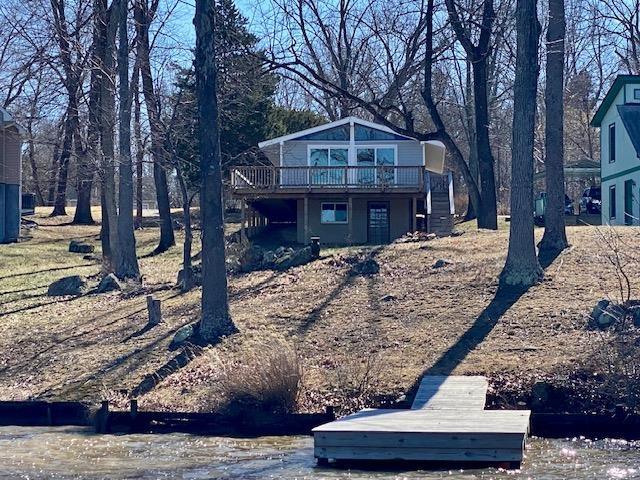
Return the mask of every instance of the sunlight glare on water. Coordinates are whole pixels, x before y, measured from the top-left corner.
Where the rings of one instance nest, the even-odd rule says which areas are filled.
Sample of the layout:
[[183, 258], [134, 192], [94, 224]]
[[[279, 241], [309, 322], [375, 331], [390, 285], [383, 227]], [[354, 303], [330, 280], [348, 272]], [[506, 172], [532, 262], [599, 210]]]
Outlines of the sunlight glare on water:
[[513, 471], [492, 468], [461, 470], [411, 470], [417, 467], [398, 468], [394, 471], [318, 468], [313, 458], [313, 440], [309, 437], [263, 437], [255, 439], [243, 439], [197, 436], [182, 434], [148, 435], [96, 435], [89, 430], [77, 428], [44, 428], [0, 427], [0, 478], [42, 479], [101, 478], [126, 479], [140, 478], [225, 479], [237, 478], [260, 479], [264, 478], [305, 479], [378, 479], [391, 480], [434, 479], [496, 479], [532, 480], [605, 479], [640, 479], [640, 443], [615, 440], [602, 440], [570, 439], [566, 440], [530, 439], [526, 459], [521, 470]]

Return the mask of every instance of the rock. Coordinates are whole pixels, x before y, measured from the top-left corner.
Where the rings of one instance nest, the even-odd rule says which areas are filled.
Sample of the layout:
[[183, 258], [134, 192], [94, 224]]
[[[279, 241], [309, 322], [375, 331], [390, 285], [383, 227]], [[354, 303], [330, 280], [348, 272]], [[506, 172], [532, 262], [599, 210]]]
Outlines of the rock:
[[598, 319], [603, 312], [604, 312], [611, 302], [609, 300], [603, 299], [599, 301], [598, 301], [596, 305], [592, 311], [590, 315], [591, 319], [596, 323]]
[[265, 251], [263, 255], [263, 266], [266, 268], [272, 267], [277, 258], [275, 253], [273, 252], [275, 251]]
[[[192, 272], [192, 281], [194, 286], [200, 286], [202, 282], [202, 268], [201, 264], [192, 264], [191, 268]], [[184, 272], [184, 269], [180, 269], [178, 273], [177, 280], [176, 284], [178, 285], [182, 284]]]
[[93, 261], [96, 262], [101, 260], [100, 258], [95, 255], [89, 254], [82, 256], [83, 260], [89, 261]]
[[252, 245], [244, 251], [239, 258], [240, 271], [244, 272], [248, 272], [260, 269], [262, 265], [264, 252], [262, 248], [256, 245]]
[[69, 247], [69, 252], [76, 253], [84, 253], [86, 254], [94, 252], [95, 248], [93, 245], [81, 241], [75, 240], [71, 240]]
[[600, 314], [597, 319], [597, 324], [598, 328], [602, 329], [606, 329], [612, 326], [620, 319], [623, 314], [620, 307], [610, 304], [605, 311]]
[[352, 275], [359, 275], [366, 276], [373, 275], [379, 273], [380, 267], [378, 263], [373, 259], [369, 258], [357, 263], [351, 268], [350, 273]]
[[457, 237], [462, 235], [466, 232], [462, 230], [452, 230], [450, 236], [455, 237]]
[[174, 348], [180, 346], [191, 337], [193, 336], [194, 332], [194, 324], [189, 324], [180, 328], [176, 333], [170, 344], [170, 348]]
[[391, 294], [389, 294], [382, 296], [379, 300], [382, 302], [386, 302], [393, 301], [397, 299], [397, 297]]
[[281, 257], [277, 258], [274, 264], [274, 269], [281, 271], [294, 267], [303, 265], [308, 263], [315, 259], [311, 246], [308, 246], [296, 251], [292, 249], [287, 249]]
[[87, 285], [86, 281], [81, 277], [77, 275], [64, 277], [52, 283], [48, 288], [47, 295], [50, 296], [82, 295], [86, 289]]
[[120, 282], [116, 276], [112, 273], [111, 273], [102, 278], [95, 292], [100, 293], [105, 293], [117, 290], [121, 290], [122, 286]]
[[640, 306], [635, 305], [637, 306], [630, 307], [629, 312], [631, 316], [634, 326], [639, 327], [640, 327]]
[[275, 253], [276, 257], [279, 257], [283, 255], [286, 249], [285, 247], [281, 246], [282, 247], [278, 247], [274, 253]]
[[437, 269], [445, 267], [454, 263], [449, 260], [445, 259], [439, 259], [433, 264], [432, 268], [435, 269]]

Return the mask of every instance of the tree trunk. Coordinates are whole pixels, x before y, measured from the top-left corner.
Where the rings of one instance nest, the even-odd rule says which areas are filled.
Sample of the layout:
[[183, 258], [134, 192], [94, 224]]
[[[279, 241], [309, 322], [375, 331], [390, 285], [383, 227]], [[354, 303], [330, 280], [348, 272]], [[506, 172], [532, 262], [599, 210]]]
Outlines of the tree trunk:
[[488, 88], [487, 65], [487, 56], [483, 55], [473, 62], [475, 130], [477, 146], [476, 151], [478, 158], [478, 169], [481, 185], [480, 189], [481, 201], [480, 208], [477, 212], [479, 228], [497, 230], [497, 208], [494, 165], [494, 160], [491, 149], [489, 137], [489, 115], [487, 93]]
[[215, 30], [215, 0], [196, 0], [196, 10], [194, 20], [196, 35], [195, 70], [196, 74], [196, 90], [199, 118], [199, 140], [201, 163], [201, 187], [200, 191], [202, 238], [202, 316], [199, 323], [198, 334], [205, 341], [214, 342], [225, 336], [237, 331], [229, 313], [225, 256], [223, 207], [222, 200], [221, 157], [219, 139], [218, 110], [216, 93], [216, 64], [214, 40]]
[[58, 130], [60, 134], [54, 141], [53, 150], [51, 161], [51, 168], [49, 174], [48, 187], [46, 205], [49, 206], [53, 206], [55, 195], [55, 187], [56, 187], [59, 169], [60, 145], [59, 138], [64, 134], [64, 120], [63, 120]]
[[178, 180], [181, 192], [183, 205], [184, 229], [185, 235], [183, 249], [183, 273], [181, 289], [184, 293], [188, 291], [193, 287], [193, 276], [191, 256], [193, 236], [192, 229], [190, 211], [190, 199], [185, 179], [182, 170], [178, 161], [176, 159], [175, 166]]
[[79, 164], [78, 181], [78, 205], [74, 218], [74, 223], [84, 224], [93, 223], [91, 212], [91, 197], [94, 179], [97, 166], [102, 164], [101, 157], [100, 135], [101, 131], [101, 92], [103, 80], [103, 65], [107, 36], [106, 4], [104, 0], [93, 0], [93, 25], [91, 63], [90, 84], [88, 107], [88, 118], [86, 152], [86, 160]]
[[500, 280], [503, 285], [517, 287], [528, 287], [541, 279], [543, 273], [537, 258], [534, 239], [533, 202], [533, 160], [538, 64], [538, 43], [540, 32], [540, 25], [537, 18], [536, 0], [518, 0], [516, 10], [517, 50], [514, 89], [514, 106], [512, 148], [511, 215], [509, 245], [507, 258]]
[[93, 225], [94, 221], [92, 217], [91, 206], [91, 198], [93, 183], [94, 170], [89, 161], [87, 149], [83, 148], [79, 130], [78, 128], [74, 139], [77, 162], [77, 181], [76, 185], [77, 193], [77, 200], [76, 209], [74, 215], [73, 224]]
[[109, 271], [114, 271], [119, 261], [120, 248], [119, 250], [117, 211], [115, 185], [115, 151], [114, 140], [115, 118], [115, 80], [114, 69], [115, 37], [118, 25], [119, 7], [119, 1], [127, 0], [114, 0], [107, 14], [107, 35], [103, 63], [103, 79], [101, 91], [101, 126], [102, 166], [103, 211], [106, 215], [110, 250], [110, 258], [103, 258], [103, 263]]
[[35, 149], [33, 129], [33, 120], [36, 114], [35, 109], [35, 101], [33, 107], [32, 107], [30, 116], [27, 124], [28, 142], [28, 157], [31, 170], [35, 194], [36, 196], [36, 204], [40, 207], [45, 205], [39, 178], [38, 168], [35, 156]]
[[131, 99], [129, 87], [128, 34], [127, 26], [128, 0], [120, 0], [119, 27], [118, 67], [119, 85], [119, 186], [119, 209], [117, 219], [117, 224], [119, 248], [118, 262], [115, 272], [116, 276], [121, 279], [129, 278], [139, 280], [140, 274], [136, 252], [136, 242], [134, 232], [133, 209], [133, 177], [131, 151]]
[[563, 127], [564, 113], [563, 105], [564, 97], [564, 57], [565, 15], [564, 0], [549, 0], [549, 22], [546, 41], [547, 49], [545, 100], [545, 176], [547, 199], [545, 210], [545, 230], [540, 246], [541, 250], [559, 252], [567, 248], [568, 244], [566, 233], [564, 212], [565, 204], [564, 165]]
[[134, 136], [136, 148], [136, 206], [135, 229], [142, 228], [143, 206], [143, 173], [144, 145], [142, 140], [141, 117], [141, 107], [139, 95], [139, 72], [136, 71], [136, 75], [134, 77], [134, 81], [132, 86], [134, 98]]
[[73, 140], [78, 124], [78, 117], [77, 100], [74, 88], [69, 88], [67, 93], [68, 95], [68, 104], [66, 114], [63, 142], [59, 160], [59, 165], [57, 183], [55, 190], [54, 208], [50, 216], [66, 215], [66, 195], [68, 179], [68, 169], [73, 146]]
[[153, 253], [160, 253], [175, 245], [175, 240], [170, 209], [169, 192], [165, 169], [166, 163], [165, 159], [166, 155], [163, 144], [164, 137], [157, 100], [154, 90], [149, 55], [149, 31], [150, 15], [147, 9], [146, 0], [136, 0], [134, 12], [137, 31], [137, 51], [142, 81], [143, 91], [151, 133], [151, 149], [154, 161], [154, 179], [160, 222], [160, 241]]
[[[466, 129], [468, 133], [468, 141], [469, 153], [468, 160], [469, 170], [474, 179], [478, 182], [479, 175], [478, 170], [477, 142], [476, 137], [476, 133], [474, 117], [473, 94], [472, 67], [472, 62], [467, 58], [466, 65], [466, 78], [465, 87], [466, 95], [464, 108], [465, 110], [465, 119]], [[477, 214], [472, 201], [471, 195], [468, 195], [468, 199], [467, 210], [465, 214], [464, 220], [469, 221], [477, 218]]]

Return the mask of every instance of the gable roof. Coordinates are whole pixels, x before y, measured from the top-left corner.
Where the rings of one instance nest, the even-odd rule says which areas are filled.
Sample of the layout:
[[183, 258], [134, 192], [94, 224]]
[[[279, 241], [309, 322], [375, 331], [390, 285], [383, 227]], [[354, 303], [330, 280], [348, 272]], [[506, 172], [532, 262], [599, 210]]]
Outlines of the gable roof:
[[640, 104], [628, 104], [624, 105], [618, 105], [617, 109], [627, 132], [636, 151], [637, 156], [640, 157]]
[[408, 140], [416, 140], [416, 139], [399, 133], [383, 125], [365, 120], [354, 116], [350, 116], [339, 120], [314, 127], [258, 143], [259, 148], [262, 148], [299, 138], [308, 135], [326, 130], [343, 125], [352, 123], [400, 136]]
[[591, 126], [596, 127], [600, 127], [602, 121], [615, 99], [621, 88], [630, 83], [640, 83], [640, 75], [618, 75], [600, 105], [591, 122]]

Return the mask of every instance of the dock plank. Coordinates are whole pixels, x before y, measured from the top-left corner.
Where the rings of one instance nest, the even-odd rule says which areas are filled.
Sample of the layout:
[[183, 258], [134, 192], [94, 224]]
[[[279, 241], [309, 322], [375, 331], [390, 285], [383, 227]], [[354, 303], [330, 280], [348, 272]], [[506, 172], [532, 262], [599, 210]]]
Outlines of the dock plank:
[[485, 406], [488, 383], [485, 377], [479, 376], [425, 376], [421, 382], [412, 405], [411, 409], [464, 409], [483, 410]]

